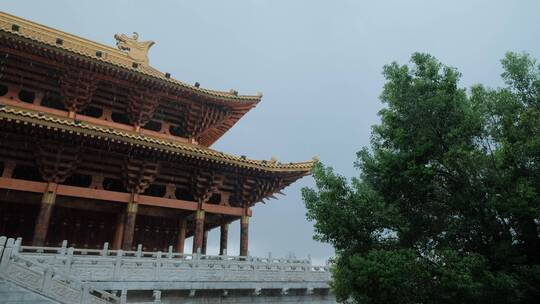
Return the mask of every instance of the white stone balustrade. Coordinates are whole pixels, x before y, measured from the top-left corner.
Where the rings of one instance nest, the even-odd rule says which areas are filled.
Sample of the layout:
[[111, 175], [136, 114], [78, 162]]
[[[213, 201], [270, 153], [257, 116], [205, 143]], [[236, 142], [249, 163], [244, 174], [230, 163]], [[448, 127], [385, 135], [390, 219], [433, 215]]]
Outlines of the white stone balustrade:
[[20, 253], [20, 239], [16, 241], [12, 238], [8, 239], [3, 236], [0, 239], [0, 277], [24, 288], [55, 300], [61, 303], [90, 303], [95, 304], [120, 303], [120, 298], [109, 293], [98, 289], [87, 283], [83, 282], [79, 279], [69, 275], [51, 265], [40, 263]]
[[61, 270], [65, 273], [85, 281], [93, 282], [99, 287], [107, 290], [140, 289], [156, 290], [173, 289], [244, 289], [270, 288], [282, 290], [295, 289], [311, 290], [316, 289], [328, 289], [331, 275], [327, 266], [312, 266], [310, 259], [281, 259], [269, 257], [264, 258], [247, 256], [242, 257], [234, 256], [228, 256], [174, 253], [171, 246], [168, 252], [143, 252], [140, 245], [136, 251], [109, 250], [107, 242], [101, 250], [67, 248], [65, 241], [62, 247], [50, 247], [16, 246], [19, 255], [41, 265]]

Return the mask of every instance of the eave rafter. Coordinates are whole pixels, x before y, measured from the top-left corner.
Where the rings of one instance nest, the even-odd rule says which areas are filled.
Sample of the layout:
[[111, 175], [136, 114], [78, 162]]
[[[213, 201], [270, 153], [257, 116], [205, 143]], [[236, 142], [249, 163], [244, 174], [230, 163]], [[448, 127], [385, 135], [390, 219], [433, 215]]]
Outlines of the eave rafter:
[[250, 207], [263, 200], [269, 198], [274, 198], [273, 194], [284, 186], [280, 177], [266, 177], [244, 176], [239, 175], [236, 177], [233, 195], [233, 199], [236, 204], [245, 207]]
[[210, 146], [218, 139], [230, 129], [233, 127], [236, 122], [242, 118], [242, 116], [252, 108], [255, 107], [255, 103], [250, 105], [245, 105], [241, 107], [238, 106], [229, 108], [226, 114], [221, 116], [221, 117], [210, 125], [204, 130], [200, 133], [197, 139], [199, 143], [206, 146]]
[[4, 78], [8, 69], [7, 63], [7, 59], [9, 56], [9, 54], [1, 52], [0, 53], [0, 79]]
[[230, 111], [227, 108], [214, 105], [206, 104], [191, 104], [187, 118], [186, 130], [190, 137], [195, 139], [198, 141], [203, 133], [213, 126], [217, 124], [227, 117]]

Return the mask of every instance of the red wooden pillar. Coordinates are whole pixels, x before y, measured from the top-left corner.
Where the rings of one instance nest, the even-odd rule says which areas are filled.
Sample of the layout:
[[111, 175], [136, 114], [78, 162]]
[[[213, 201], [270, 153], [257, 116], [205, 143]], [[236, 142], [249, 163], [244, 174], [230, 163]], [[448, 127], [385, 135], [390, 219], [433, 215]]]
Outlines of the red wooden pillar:
[[182, 218], [180, 221], [178, 236], [176, 250], [179, 253], [183, 253], [184, 251], [185, 241], [187, 226], [187, 222], [185, 218]]
[[247, 256], [248, 254], [248, 247], [249, 221], [249, 217], [246, 213], [241, 217], [240, 236], [240, 256]]
[[122, 247], [123, 250], [132, 250], [132, 245], [134, 234], [135, 225], [138, 208], [138, 195], [133, 193], [126, 209], [126, 211], [123, 236]]
[[229, 227], [228, 223], [225, 223], [225, 222], [221, 224], [220, 229], [220, 249], [219, 254], [222, 255], [227, 255], [228, 231], [228, 227]]
[[208, 234], [208, 230], [205, 230], [203, 234], [203, 239], [201, 251], [201, 254], [206, 254], [207, 252], [207, 248]]
[[113, 242], [112, 247], [113, 250], [116, 250], [121, 249], [123, 240], [124, 226], [125, 221], [126, 213], [124, 210], [117, 215], [117, 219], [115, 233]]
[[56, 193], [58, 184], [49, 182], [45, 191], [43, 195], [41, 203], [40, 210], [35, 223], [33, 239], [33, 246], [43, 246], [45, 242], [47, 235], [49, 225], [56, 197]]
[[202, 251], [203, 240], [204, 234], [204, 223], [205, 211], [203, 210], [197, 210], [196, 213], [195, 223], [195, 227], [193, 243], [193, 248], [192, 252], [197, 253], [198, 251]]

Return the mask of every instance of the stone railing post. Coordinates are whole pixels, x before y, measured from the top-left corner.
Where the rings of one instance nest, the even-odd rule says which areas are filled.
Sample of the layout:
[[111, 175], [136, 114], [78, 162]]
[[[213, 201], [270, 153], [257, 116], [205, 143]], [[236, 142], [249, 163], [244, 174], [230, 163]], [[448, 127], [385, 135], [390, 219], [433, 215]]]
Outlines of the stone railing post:
[[15, 240], [13, 252], [20, 252], [22, 248], [21, 249], [22, 243], [22, 238], [20, 237]]
[[309, 280], [311, 275], [311, 268], [312, 262], [311, 257], [309, 254], [308, 257], [304, 267], [305, 273], [305, 280]]
[[0, 260], [1, 262], [1, 258], [6, 244], [7, 238], [5, 236], [1, 236], [0, 239]]
[[138, 244], [137, 247], [136, 256], [137, 258], [141, 258], [142, 256], [142, 244]]
[[161, 264], [161, 260], [162, 252], [158, 250], [156, 259], [155, 264], [155, 266], [154, 277], [156, 281], [159, 280], [160, 274]]
[[153, 303], [156, 304], [160, 304], [161, 302], [161, 291], [159, 290], [154, 290], [153, 292], [153, 296], [154, 300]]
[[7, 268], [10, 261], [13, 249], [14, 244], [14, 240], [13, 238], [9, 238], [5, 244], [5, 246], [3, 249], [2, 258], [0, 262], [0, 273], [4, 271]]
[[88, 303], [90, 294], [90, 290], [89, 286], [85, 283], [83, 283], [82, 288], [81, 300], [80, 303], [83, 304]]
[[279, 272], [279, 279], [280, 281], [284, 281], [286, 277], [285, 271], [286, 269], [286, 262], [280, 261], [278, 266], [280, 271]]
[[109, 243], [107, 242], [105, 242], [103, 246], [103, 249], [101, 251], [101, 256], [107, 256], [109, 253]]
[[61, 247], [58, 251], [57, 253], [62, 256], [66, 254], [67, 250], [67, 246], [68, 242], [67, 240], [63, 240], [62, 243]]
[[127, 291], [126, 289], [122, 289], [121, 291], [120, 300], [120, 304], [126, 304], [127, 302]]
[[53, 274], [54, 273], [53, 269], [49, 266], [47, 266], [44, 270], [43, 275], [43, 279], [41, 289], [42, 292], [47, 295], [49, 292], [51, 286]]
[[67, 249], [67, 253], [65, 261], [64, 269], [65, 273], [69, 273], [68, 274], [71, 272], [71, 268], [73, 263], [74, 255], [74, 250], [76, 250], [72, 247], [70, 247]]
[[123, 251], [121, 250], [117, 250], [116, 255], [114, 267], [113, 278], [115, 280], [119, 280], [120, 278], [121, 269], [122, 263]]

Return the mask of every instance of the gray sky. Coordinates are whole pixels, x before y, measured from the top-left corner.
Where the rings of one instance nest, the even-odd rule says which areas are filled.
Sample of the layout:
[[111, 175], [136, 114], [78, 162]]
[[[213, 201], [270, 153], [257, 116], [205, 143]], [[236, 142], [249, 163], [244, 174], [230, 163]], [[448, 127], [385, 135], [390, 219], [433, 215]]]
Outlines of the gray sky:
[[[244, 1], [55, 1], [1, 0], [1, 10], [96, 41], [114, 46], [113, 33], [138, 31], [142, 40], [154, 40], [157, 44], [149, 51], [151, 65], [187, 83], [200, 82], [203, 87], [227, 90], [233, 88], [244, 94], [264, 93], [263, 101], [212, 147], [218, 150], [259, 159], [269, 159], [274, 155], [284, 162], [308, 160], [315, 154], [347, 177], [357, 174], [352, 166], [356, 151], [369, 144], [370, 126], [378, 122], [377, 113], [382, 106], [378, 99], [383, 85], [382, 66], [393, 61], [405, 63], [413, 51], [429, 52], [445, 63], [456, 67], [463, 73], [462, 84], [467, 87], [478, 82], [492, 87], [501, 86], [499, 61], [507, 51], [526, 51], [540, 59], [540, 0], [478, 1], [395, 0], [363, 1], [269, 1], [260, 0]], [[332, 247], [312, 241], [313, 225], [305, 220], [305, 211], [300, 194], [301, 187], [314, 185], [308, 176], [285, 190], [286, 196], [255, 208], [250, 227], [250, 254], [284, 256], [290, 252], [300, 256], [311, 254], [315, 262], [321, 263], [333, 253]], [[239, 224], [235, 223], [230, 230], [229, 253], [238, 254]], [[219, 231], [215, 230], [209, 236], [209, 254], [218, 252]]]

